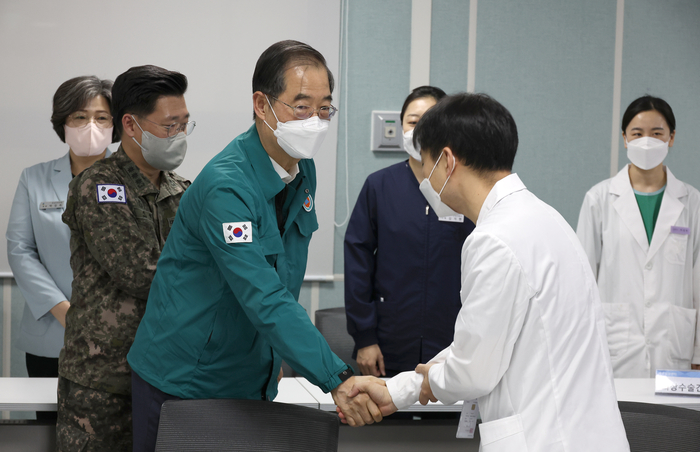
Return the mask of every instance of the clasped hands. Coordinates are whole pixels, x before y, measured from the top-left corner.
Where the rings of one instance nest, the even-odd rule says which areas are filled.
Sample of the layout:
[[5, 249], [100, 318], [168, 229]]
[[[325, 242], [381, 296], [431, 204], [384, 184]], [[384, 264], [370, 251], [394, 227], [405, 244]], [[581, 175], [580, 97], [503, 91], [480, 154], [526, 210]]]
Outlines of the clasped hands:
[[[381, 421], [383, 417], [398, 411], [386, 386], [386, 381], [373, 376], [365, 376], [357, 377], [353, 376], [337, 387], [331, 392], [337, 406], [336, 410], [342, 422], [354, 427]], [[437, 402], [436, 398], [432, 393], [428, 376], [429, 370], [433, 363], [419, 364], [414, 371], [424, 376], [419, 399], [421, 404], [426, 405], [428, 401]]]

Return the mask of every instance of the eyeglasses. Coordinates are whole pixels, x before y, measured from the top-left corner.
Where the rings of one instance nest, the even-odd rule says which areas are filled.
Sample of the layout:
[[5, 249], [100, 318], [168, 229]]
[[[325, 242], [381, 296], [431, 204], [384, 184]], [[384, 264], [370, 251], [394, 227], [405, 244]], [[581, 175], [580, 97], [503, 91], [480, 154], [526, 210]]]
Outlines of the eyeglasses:
[[320, 119], [326, 120], [330, 120], [335, 114], [338, 110], [337, 108], [331, 105], [322, 107], [315, 109], [309, 106], [301, 105], [293, 106], [288, 104], [273, 96], [269, 96], [272, 98], [291, 108], [295, 117], [299, 119], [303, 120], [307, 119], [311, 117], [317, 112]]
[[145, 120], [157, 126], [164, 128], [167, 132], [167, 137], [171, 138], [177, 135], [178, 133], [183, 132], [188, 136], [192, 133], [196, 125], [196, 121], [191, 121], [183, 123], [174, 123], [169, 126], [165, 126], [157, 123], [146, 118], [141, 117], [141, 119]]
[[108, 128], [113, 127], [113, 121], [111, 115], [104, 113], [98, 113], [94, 116], [90, 116], [84, 112], [74, 112], [67, 117], [66, 122], [66, 126], [74, 128], [79, 128], [84, 126], [93, 120], [99, 128]]

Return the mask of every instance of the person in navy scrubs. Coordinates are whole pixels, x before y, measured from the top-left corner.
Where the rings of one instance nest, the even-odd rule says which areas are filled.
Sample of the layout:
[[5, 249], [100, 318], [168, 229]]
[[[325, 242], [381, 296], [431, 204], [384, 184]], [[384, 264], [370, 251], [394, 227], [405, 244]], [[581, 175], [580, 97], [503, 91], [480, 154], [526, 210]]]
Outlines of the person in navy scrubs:
[[451, 343], [454, 333], [454, 324], [460, 308], [460, 256], [463, 243], [474, 227], [473, 222], [461, 215], [437, 217], [418, 188], [423, 176], [419, 150], [415, 149], [412, 140], [413, 129], [423, 114], [446, 94], [441, 89], [430, 86], [422, 86], [413, 90], [404, 103], [401, 112], [405, 149], [409, 155], [408, 160], [393, 165], [369, 175], [361, 191], [348, 224], [344, 245], [345, 275], [345, 302], [348, 331], [355, 341], [354, 356], [363, 375], [392, 376], [402, 371], [414, 370], [417, 364], [426, 362]]

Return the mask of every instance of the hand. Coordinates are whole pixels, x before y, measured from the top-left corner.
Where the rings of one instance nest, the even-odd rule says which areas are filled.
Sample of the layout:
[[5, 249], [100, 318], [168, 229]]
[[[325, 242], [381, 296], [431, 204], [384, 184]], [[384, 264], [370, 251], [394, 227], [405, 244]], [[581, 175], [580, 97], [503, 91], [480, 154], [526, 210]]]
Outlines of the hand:
[[386, 376], [384, 361], [380, 348], [377, 343], [376, 344], [358, 349], [357, 358], [356, 360], [362, 374], [365, 375], [374, 375], [375, 377]]
[[53, 316], [58, 320], [61, 325], [65, 328], [66, 324], [66, 316], [67, 312], [70, 307], [70, 301], [64, 300], [54, 306], [50, 311]]
[[349, 397], [349, 393], [354, 385], [356, 377], [352, 376], [331, 391], [331, 394], [337, 406], [337, 411], [343, 414], [341, 418], [344, 422], [354, 427], [381, 421], [382, 415], [378, 407], [367, 394], [361, 394], [355, 397]]
[[381, 411], [382, 416], [387, 416], [397, 411], [397, 409], [386, 386], [386, 382], [384, 380], [374, 377], [369, 376], [365, 377], [356, 377], [354, 385], [348, 395], [350, 397], [354, 397], [361, 393], [367, 393]]
[[277, 378], [277, 383], [279, 383], [281, 379], [282, 379], [284, 374], [283, 373], [283, 368], [280, 368], [280, 371]]
[[422, 405], [426, 405], [428, 401], [437, 402], [437, 398], [433, 394], [431, 389], [428, 375], [430, 369], [434, 363], [429, 363], [427, 364], [420, 364], [416, 367], [415, 371], [418, 373], [423, 375], [424, 377], [419, 398], [419, 400]]

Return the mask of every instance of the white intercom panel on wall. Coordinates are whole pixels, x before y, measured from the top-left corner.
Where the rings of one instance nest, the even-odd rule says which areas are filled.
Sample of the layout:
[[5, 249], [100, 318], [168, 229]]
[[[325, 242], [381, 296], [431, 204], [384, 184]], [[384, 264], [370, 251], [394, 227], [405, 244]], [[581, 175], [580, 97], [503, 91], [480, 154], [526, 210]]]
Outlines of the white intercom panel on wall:
[[402, 125], [400, 119], [400, 112], [396, 111], [372, 111], [371, 132], [371, 151], [403, 151], [403, 134]]

